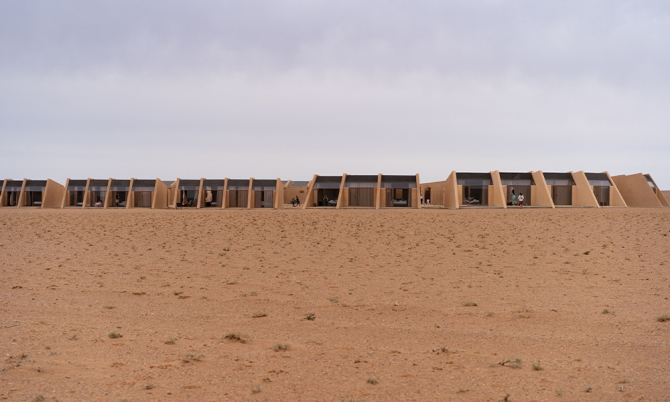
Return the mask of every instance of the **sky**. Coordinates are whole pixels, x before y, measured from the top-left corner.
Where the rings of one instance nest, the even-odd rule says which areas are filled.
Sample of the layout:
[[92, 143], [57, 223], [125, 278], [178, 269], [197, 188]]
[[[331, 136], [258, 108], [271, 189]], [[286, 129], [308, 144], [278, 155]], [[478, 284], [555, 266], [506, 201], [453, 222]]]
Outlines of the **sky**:
[[182, 1], [10, 0], [0, 2], [0, 137], [4, 151], [0, 159], [0, 173], [6, 178], [54, 179], [64, 185], [66, 178], [259, 178], [310, 180], [314, 174], [420, 174], [422, 182], [445, 180], [452, 171], [608, 171], [612, 174], [650, 173], [661, 189], [670, 189], [670, 1], [551, 1], [411, 1]]

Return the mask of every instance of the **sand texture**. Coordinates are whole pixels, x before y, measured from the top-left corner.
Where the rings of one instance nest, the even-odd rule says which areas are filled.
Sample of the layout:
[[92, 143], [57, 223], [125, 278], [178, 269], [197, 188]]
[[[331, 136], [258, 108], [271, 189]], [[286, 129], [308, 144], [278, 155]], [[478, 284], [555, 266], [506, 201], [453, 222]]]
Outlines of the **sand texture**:
[[0, 350], [0, 399], [17, 401], [43, 400], [164, 401], [366, 401], [389, 400], [414, 401], [670, 401], [670, 322], [656, 319], [670, 312], [670, 209], [563, 209], [507, 210], [296, 210], [271, 211], [63, 210], [0, 210]]

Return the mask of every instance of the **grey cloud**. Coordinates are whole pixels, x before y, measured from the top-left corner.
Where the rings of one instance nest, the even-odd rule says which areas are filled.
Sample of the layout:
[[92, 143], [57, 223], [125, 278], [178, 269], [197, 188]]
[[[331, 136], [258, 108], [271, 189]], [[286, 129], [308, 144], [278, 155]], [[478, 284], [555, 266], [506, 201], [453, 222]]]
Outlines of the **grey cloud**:
[[[3, 171], [12, 175], [109, 175], [113, 176], [192, 175], [265, 176], [273, 174], [296, 179], [308, 178], [314, 173], [369, 172], [422, 173], [425, 179], [440, 180], [452, 169], [471, 170], [593, 170], [610, 169], [612, 173], [651, 172], [662, 186], [670, 188], [668, 123], [670, 7], [667, 2], [592, 1], [537, 2], [533, 1], [292, 2], [38, 1], [0, 3], [0, 132], [10, 153], [0, 164]], [[49, 166], [21, 165], [27, 145], [44, 144], [29, 151]]]

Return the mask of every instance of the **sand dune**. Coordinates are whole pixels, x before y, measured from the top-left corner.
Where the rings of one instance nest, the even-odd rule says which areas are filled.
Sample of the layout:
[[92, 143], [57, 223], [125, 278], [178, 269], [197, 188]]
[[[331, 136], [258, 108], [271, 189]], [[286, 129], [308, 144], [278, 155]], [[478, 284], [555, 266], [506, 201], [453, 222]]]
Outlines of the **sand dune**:
[[501, 401], [560, 400], [663, 400], [670, 397], [670, 321], [658, 322], [657, 317], [670, 314], [670, 213], [669, 209], [445, 210], [288, 210], [279, 211], [51, 210], [0, 210], [2, 372], [0, 376], [0, 398], [19, 401], [41, 397], [62, 401], [117, 400], [292, 400], [458, 400]]

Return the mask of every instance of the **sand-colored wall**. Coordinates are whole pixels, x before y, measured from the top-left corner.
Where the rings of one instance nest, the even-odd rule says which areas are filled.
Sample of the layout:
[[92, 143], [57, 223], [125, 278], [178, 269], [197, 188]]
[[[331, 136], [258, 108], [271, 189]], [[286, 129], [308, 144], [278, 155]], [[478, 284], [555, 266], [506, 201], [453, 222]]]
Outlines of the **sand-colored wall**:
[[173, 182], [174, 187], [170, 186], [172, 187], [168, 190], [168, 196], [172, 195], [170, 208], [176, 208], [179, 195], [179, 191], [177, 190], [181, 179], [177, 178], [174, 183]]
[[607, 176], [611, 184], [610, 191], [610, 206], [627, 207], [627, 205], [623, 197], [618, 189], [609, 172], [604, 172]]
[[161, 180], [157, 178], [154, 191], [152, 195], [152, 209], [162, 209], [168, 207], [168, 199], [167, 186]]
[[443, 205], [447, 208], [460, 208], [460, 201], [462, 198], [462, 187], [459, 192], [459, 189], [457, 183], [457, 178], [456, 171], [452, 171], [446, 181], [444, 189], [443, 197], [444, 201]]
[[[65, 188], [66, 190], [63, 195], [61, 204], [60, 208], [63, 209], [65, 206], [69, 191], [67, 191], [67, 187], [68, 189], [69, 187], [70, 178], [67, 178], [65, 185]], [[85, 196], [84, 198], [84, 205], [85, 203]], [[88, 186], [85, 188], [88, 189]]]
[[637, 173], [638, 174], [626, 175], [620, 175], [611, 177], [614, 183], [615, 183], [625, 202], [630, 207], [661, 207], [663, 206], [657, 196], [647, 182], [647, 181], [643, 174]]
[[125, 209], [129, 209], [134, 207], [134, 191], [132, 191], [133, 186], [135, 179], [136, 178], [131, 178], [128, 190]]
[[18, 209], [20, 209], [25, 203], [25, 199], [26, 195], [25, 193], [25, 189], [27, 182], [28, 178], [24, 178], [22, 185], [21, 190], [18, 201], [16, 207]]
[[345, 198], [348, 200], [348, 195], [346, 198], [345, 195], [345, 184], [347, 175], [348, 174], [344, 173], [341, 180], [340, 187], [340, 191], [338, 197], [338, 201], [336, 207], [336, 209], [338, 209], [345, 205]]
[[41, 207], [39, 208], [60, 208], [63, 197], [65, 190], [64, 186], [50, 179], [47, 179]]
[[[428, 189], [430, 189], [429, 196], [430, 204], [435, 205], [440, 205], [444, 204], [444, 193], [446, 186], [446, 180], [436, 182], [422, 183], [418, 185], [420, 189], [420, 194], [423, 198], [424, 206], [427, 200], [426, 194]], [[416, 201], [420, 204], [421, 200]]]
[[670, 203], [670, 191], [661, 191], [661, 193], [665, 199], [666, 201]]
[[283, 196], [283, 200], [285, 204], [290, 204], [292, 199], [297, 196], [298, 196], [301, 204], [305, 203], [308, 195], [309, 186], [305, 187], [284, 187]]
[[658, 198], [662, 205], [662, 206], [666, 207], [670, 206], [670, 204], [665, 196], [661, 190], [657, 188], [656, 194]]
[[542, 171], [531, 172], [534, 181], [536, 185], [535, 192], [532, 196], [531, 202], [533, 206], [548, 207], [555, 208], [551, 195], [551, 189], [547, 184]]
[[580, 171], [578, 172], [571, 172], [575, 185], [573, 188], [573, 205], [577, 206], [592, 207], [598, 208], [599, 204], [593, 190], [593, 188], [589, 183], [584, 171]]
[[[319, 175], [314, 174], [312, 179], [308, 184], [308, 186], [305, 192], [305, 199], [300, 201], [304, 202], [303, 203], [303, 209], [307, 209], [305, 208], [310, 207], [313, 205], [314, 196], [315, 197], [313, 188], [315, 184], [317, 176]], [[338, 200], [338, 205], [339, 203], [339, 198]]]
[[5, 189], [7, 181], [12, 179], [4, 179], [2, 183], [2, 188], [0, 192], [0, 208], [5, 204], [5, 200], [7, 195], [5, 193]]
[[490, 172], [492, 180], [493, 186], [489, 186], [489, 194], [493, 193], [493, 196], [489, 195], [489, 205], [492, 206], [505, 208], [507, 207], [506, 196], [506, 186], [504, 189], [503, 187], [499, 172], [498, 170]]

